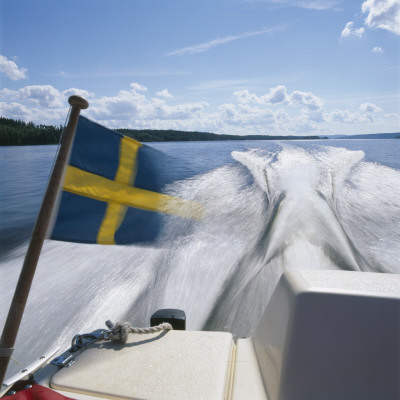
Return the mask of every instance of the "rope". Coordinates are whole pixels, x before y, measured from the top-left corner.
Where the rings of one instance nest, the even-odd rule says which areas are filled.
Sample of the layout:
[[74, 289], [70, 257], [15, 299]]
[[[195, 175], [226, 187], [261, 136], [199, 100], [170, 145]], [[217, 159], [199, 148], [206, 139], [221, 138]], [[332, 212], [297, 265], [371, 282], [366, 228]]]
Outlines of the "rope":
[[142, 334], [146, 334], [164, 331], [165, 330], [171, 330], [174, 328], [168, 323], [163, 323], [157, 326], [142, 328], [133, 327], [128, 323], [124, 322], [124, 323], [120, 322], [114, 325], [111, 321], [106, 321], [106, 324], [110, 330], [108, 333], [108, 338], [113, 341], [118, 342], [124, 343], [127, 341], [129, 333]]

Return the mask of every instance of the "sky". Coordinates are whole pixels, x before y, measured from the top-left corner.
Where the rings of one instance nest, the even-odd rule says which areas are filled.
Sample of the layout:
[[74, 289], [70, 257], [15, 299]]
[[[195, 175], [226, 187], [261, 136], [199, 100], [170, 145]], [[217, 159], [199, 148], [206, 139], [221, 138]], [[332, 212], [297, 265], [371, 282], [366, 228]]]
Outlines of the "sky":
[[400, 0], [106, 0], [0, 0], [0, 116], [41, 124], [63, 125], [68, 112], [68, 97], [75, 93], [86, 98], [91, 106], [81, 114], [110, 128], [155, 129], [173, 129], [243, 135], [253, 134], [278, 135], [320, 135], [400, 132]]

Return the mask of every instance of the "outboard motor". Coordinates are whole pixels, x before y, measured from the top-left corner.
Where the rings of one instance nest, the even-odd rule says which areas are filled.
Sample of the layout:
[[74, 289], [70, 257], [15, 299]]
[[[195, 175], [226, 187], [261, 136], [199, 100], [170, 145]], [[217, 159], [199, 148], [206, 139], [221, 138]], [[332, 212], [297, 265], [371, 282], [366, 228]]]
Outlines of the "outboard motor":
[[186, 316], [184, 311], [179, 309], [160, 309], [151, 316], [150, 323], [151, 326], [156, 326], [165, 322], [171, 324], [174, 330], [186, 330]]

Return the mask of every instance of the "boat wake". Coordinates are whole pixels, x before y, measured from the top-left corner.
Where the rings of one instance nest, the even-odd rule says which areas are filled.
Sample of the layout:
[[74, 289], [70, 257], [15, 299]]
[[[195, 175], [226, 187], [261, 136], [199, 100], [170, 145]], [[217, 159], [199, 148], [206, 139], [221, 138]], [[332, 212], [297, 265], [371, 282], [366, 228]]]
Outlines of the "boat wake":
[[234, 152], [233, 157], [245, 167], [254, 178], [254, 182], [265, 194], [266, 211], [256, 241], [248, 244], [248, 251], [239, 258], [224, 282], [214, 305], [203, 328], [213, 330], [225, 327], [239, 336], [249, 336], [256, 328], [263, 311], [282, 272], [290, 268], [305, 269], [313, 268], [389, 272], [399, 272], [395, 259], [400, 254], [395, 241], [399, 239], [400, 231], [395, 222], [400, 202], [400, 192], [393, 193], [393, 182], [400, 179], [399, 172], [388, 168], [363, 162], [363, 152], [352, 152], [344, 149], [326, 148], [313, 154], [301, 148], [285, 146], [283, 150], [274, 154], [261, 152], [256, 150], [245, 153]]
[[[44, 247], [16, 346], [14, 357], [23, 364], [30, 361], [27, 355], [39, 355], [53, 342], [65, 348], [75, 334], [103, 327], [105, 320], [126, 320], [139, 326], [148, 326], [150, 314], [161, 308], [181, 308], [187, 313], [187, 329], [227, 330], [239, 337], [252, 335], [282, 272], [287, 269], [303, 268], [338, 269], [399, 273], [400, 243], [400, 171], [364, 161], [364, 152], [320, 146], [310, 150], [290, 144], [272, 152], [255, 149], [231, 153], [235, 162], [188, 180], [178, 182], [168, 187], [170, 194], [201, 202], [207, 210], [204, 220], [192, 222], [177, 220], [167, 221], [160, 240], [155, 247], [137, 246], [95, 246], [47, 241]], [[9, 257], [0, 264], [1, 275], [0, 314], [4, 321], [23, 259], [26, 244], [14, 250], [14, 257]], [[12, 364], [8, 375], [20, 368]]]

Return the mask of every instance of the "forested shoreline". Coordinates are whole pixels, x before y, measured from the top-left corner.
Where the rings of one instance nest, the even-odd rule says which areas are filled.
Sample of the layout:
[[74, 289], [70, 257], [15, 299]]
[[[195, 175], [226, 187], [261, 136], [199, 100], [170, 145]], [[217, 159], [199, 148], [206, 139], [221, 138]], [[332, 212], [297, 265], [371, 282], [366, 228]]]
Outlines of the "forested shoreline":
[[4, 146], [5, 145], [37, 145], [58, 144], [62, 133], [62, 126], [57, 127], [49, 125], [37, 125], [31, 122], [27, 123], [20, 120], [16, 120], [0, 117], [0, 145]]
[[[140, 142], [186, 141], [210, 141], [233, 140], [291, 140], [314, 139], [320, 139], [320, 136], [295, 136], [247, 135], [243, 136], [237, 135], [227, 135], [196, 131], [160, 130], [144, 129], [146, 130], [126, 129], [117, 129], [117, 131]], [[39, 145], [50, 145], [59, 143], [62, 131], [62, 126], [57, 126], [29, 123], [20, 120], [16, 120], [0, 117], [0, 146]]]
[[275, 136], [267, 135], [236, 135], [218, 134], [205, 132], [191, 131], [165, 130], [141, 130], [121, 129], [117, 129], [117, 131], [140, 142], [152, 142], [175, 141], [213, 141], [236, 140], [289, 140], [294, 139], [298, 140], [307, 139], [320, 139], [320, 136], [281, 136], [273, 135]]

